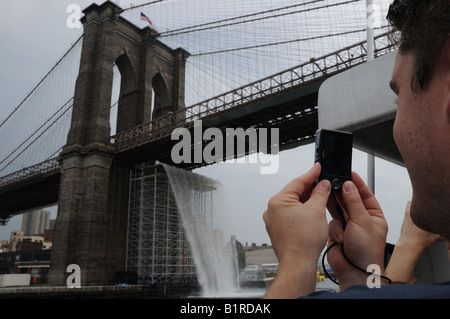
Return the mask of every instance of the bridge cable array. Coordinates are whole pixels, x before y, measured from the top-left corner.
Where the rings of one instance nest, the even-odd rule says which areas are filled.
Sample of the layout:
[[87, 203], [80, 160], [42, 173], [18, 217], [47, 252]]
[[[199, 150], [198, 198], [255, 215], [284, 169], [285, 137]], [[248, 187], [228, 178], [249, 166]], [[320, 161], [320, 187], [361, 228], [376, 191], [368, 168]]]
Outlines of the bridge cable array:
[[[293, 0], [283, 1], [284, 6], [279, 8], [279, 2], [270, 3], [258, 0], [233, 1], [212, 0], [206, 5], [201, 1], [180, 1], [160, 0], [147, 2], [124, 9], [123, 15], [133, 23], [141, 27], [147, 26], [139, 18], [138, 12], [142, 10], [151, 17], [161, 31], [159, 39], [173, 48], [182, 47], [192, 54], [187, 60], [185, 105], [194, 105], [199, 102], [275, 73], [290, 68], [314, 57], [321, 56], [364, 39], [366, 26], [365, 9], [362, 0], [330, 0], [324, 5], [316, 5], [325, 0], [312, 0], [299, 3]], [[64, 145], [69, 127], [75, 82], [78, 73], [82, 39], [82, 35], [28, 94], [0, 123], [2, 150], [0, 154], [0, 175], [5, 175], [56, 156]], [[117, 112], [117, 91], [120, 87], [120, 73], [116, 70], [114, 74], [114, 88], [111, 113]], [[382, 8], [389, 0], [373, 0]], [[381, 32], [386, 28], [382, 23], [375, 29]], [[147, 13], [147, 6], [152, 10]]]

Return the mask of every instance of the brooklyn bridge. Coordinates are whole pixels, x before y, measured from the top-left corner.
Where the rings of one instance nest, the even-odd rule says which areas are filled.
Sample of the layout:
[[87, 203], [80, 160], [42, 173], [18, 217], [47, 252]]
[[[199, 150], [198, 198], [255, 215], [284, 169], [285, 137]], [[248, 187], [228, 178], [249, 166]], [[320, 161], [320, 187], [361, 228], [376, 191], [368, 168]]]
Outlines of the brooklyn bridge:
[[[260, 7], [251, 1], [237, 4], [212, 1], [210, 11], [206, 5], [193, 8], [171, 1], [155, 1], [124, 8], [111, 1], [85, 7], [82, 18], [83, 33], [57, 63], [17, 106], [9, 107], [10, 113], [0, 120], [2, 147], [0, 154], [0, 218], [5, 222], [11, 217], [36, 208], [57, 205], [58, 209], [48, 282], [53, 285], [66, 285], [67, 265], [76, 264], [83, 270], [82, 285], [105, 284], [115, 272], [126, 269], [133, 257], [130, 252], [130, 212], [139, 202], [135, 197], [138, 178], [145, 176], [160, 189], [167, 187], [167, 180], [159, 177], [162, 173], [154, 164], [160, 162], [190, 170], [211, 164], [205, 161], [177, 164], [171, 159], [171, 150], [177, 142], [170, 137], [175, 129], [185, 128], [193, 132], [195, 122], [201, 120], [204, 130], [213, 127], [223, 131], [227, 128], [277, 128], [279, 132], [278, 150], [282, 151], [312, 142], [318, 127], [318, 90], [327, 79], [367, 62], [366, 17], [364, 1], [289, 1]], [[374, 55], [378, 58], [394, 50], [387, 26], [381, 25], [375, 28]], [[142, 11], [161, 24], [155, 25], [136, 20]], [[175, 276], [167, 268], [157, 276]], [[181, 259], [166, 259], [165, 264], [179, 263]], [[248, 155], [251, 151], [247, 148], [243, 153], [236, 153], [236, 157]], [[169, 222], [164, 243], [169, 245]], [[163, 192], [160, 196], [166, 200], [169, 195]], [[177, 237], [180, 245], [188, 245]]]

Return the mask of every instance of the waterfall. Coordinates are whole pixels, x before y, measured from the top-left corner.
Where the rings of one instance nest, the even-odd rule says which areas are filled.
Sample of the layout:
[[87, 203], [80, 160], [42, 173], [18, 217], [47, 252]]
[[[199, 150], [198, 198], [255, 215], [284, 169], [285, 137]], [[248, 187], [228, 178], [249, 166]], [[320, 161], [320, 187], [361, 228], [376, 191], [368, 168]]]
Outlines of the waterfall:
[[223, 296], [236, 291], [236, 276], [234, 271], [236, 256], [231, 244], [225, 245], [224, 238], [231, 231], [229, 216], [227, 216], [227, 203], [225, 193], [222, 185], [219, 181], [185, 170], [162, 164], [166, 172], [175, 197], [186, 235], [190, 245], [196, 268], [198, 280], [205, 296]]

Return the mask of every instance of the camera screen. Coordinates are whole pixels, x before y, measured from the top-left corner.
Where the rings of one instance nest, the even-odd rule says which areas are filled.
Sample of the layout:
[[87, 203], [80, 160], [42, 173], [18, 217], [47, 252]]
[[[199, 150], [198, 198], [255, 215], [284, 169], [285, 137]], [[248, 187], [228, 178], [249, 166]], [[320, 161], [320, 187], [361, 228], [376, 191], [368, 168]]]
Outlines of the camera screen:
[[324, 145], [323, 152], [323, 169], [322, 174], [325, 175], [342, 176], [346, 176], [350, 177], [351, 173], [352, 147], [352, 136], [347, 134], [324, 134], [323, 139], [324, 139], [323, 144]]

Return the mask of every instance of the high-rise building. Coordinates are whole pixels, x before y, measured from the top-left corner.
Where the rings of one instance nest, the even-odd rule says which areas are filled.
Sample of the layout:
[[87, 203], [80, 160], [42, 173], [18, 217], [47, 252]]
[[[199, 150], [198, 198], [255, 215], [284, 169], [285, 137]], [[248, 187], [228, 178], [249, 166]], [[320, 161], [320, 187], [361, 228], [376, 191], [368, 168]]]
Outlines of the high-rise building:
[[50, 228], [50, 212], [45, 210], [37, 210], [23, 214], [21, 230], [24, 232], [24, 235], [32, 235], [43, 234], [45, 230]]

